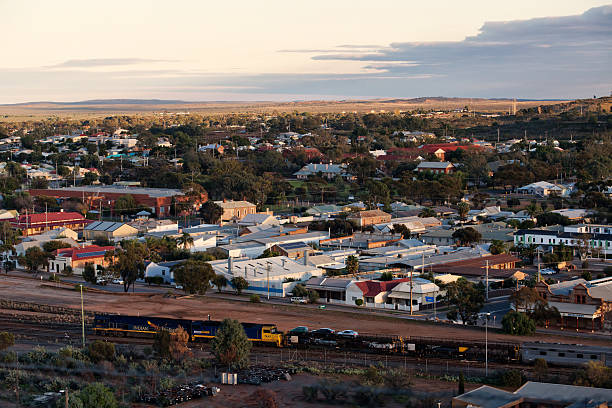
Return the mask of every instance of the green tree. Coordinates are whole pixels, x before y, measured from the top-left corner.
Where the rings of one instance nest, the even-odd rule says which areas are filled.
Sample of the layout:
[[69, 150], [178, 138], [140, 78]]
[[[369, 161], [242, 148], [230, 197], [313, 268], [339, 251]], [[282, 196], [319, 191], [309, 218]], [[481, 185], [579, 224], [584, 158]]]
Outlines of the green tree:
[[182, 235], [177, 238], [176, 243], [177, 241], [177, 246], [186, 249], [192, 248], [194, 244], [194, 240], [189, 233], [185, 232]]
[[216, 359], [219, 363], [227, 366], [229, 370], [244, 368], [248, 366], [249, 362], [249, 357], [252, 344], [248, 339], [241, 323], [236, 320], [230, 319], [224, 319], [215, 336], [211, 342], [211, 350]]
[[377, 279], [380, 281], [389, 281], [393, 280], [394, 277], [392, 272], [383, 272], [379, 278]]
[[518, 312], [513, 310], [505, 314], [502, 320], [502, 328], [504, 332], [509, 334], [516, 335], [530, 335], [534, 334], [536, 329], [536, 325], [534, 321], [528, 316], [524, 313]]
[[489, 250], [493, 255], [502, 254], [507, 252], [507, 248], [504, 242], [500, 240], [493, 240], [489, 248]]
[[346, 273], [351, 275], [356, 276], [359, 270], [359, 262], [357, 257], [353, 255], [351, 255], [347, 257], [346, 262]]
[[93, 264], [86, 264], [85, 266], [82, 275], [83, 279], [87, 282], [92, 283], [96, 283], [97, 279], [96, 278], [96, 272]]
[[135, 213], [139, 210], [137, 202], [131, 194], [127, 194], [119, 197], [115, 202], [114, 208], [114, 212], [118, 214], [130, 214]]
[[24, 256], [19, 256], [19, 263], [25, 266], [30, 272], [34, 273], [38, 271], [39, 267], [46, 265], [48, 260], [48, 256], [43, 250], [38, 247], [32, 247], [27, 249]]
[[246, 279], [242, 277], [238, 276], [239, 277], [234, 277], [231, 279], [231, 283], [235, 290], [237, 294], [241, 294], [243, 290], [247, 289], [249, 285]]
[[534, 362], [534, 372], [537, 374], [539, 383], [543, 381], [542, 380], [548, 373], [548, 366], [546, 360], [545, 360], [541, 358], [537, 358]]
[[427, 207], [422, 210], [421, 211], [418, 216], [422, 218], [435, 217], [436, 217], [437, 214], [436, 213], [432, 208]]
[[478, 313], [484, 305], [485, 297], [483, 291], [478, 288], [464, 278], [460, 278], [456, 282], [450, 283], [447, 287], [447, 299], [450, 304], [447, 316], [454, 321], [458, 317], [460, 317], [464, 325], [468, 324], [472, 325], [477, 323]]
[[88, 344], [87, 348], [89, 357], [93, 362], [97, 363], [101, 361], [108, 361], [112, 362], [115, 358], [115, 345], [109, 342], [97, 340]]
[[227, 279], [224, 275], [218, 274], [216, 274], [212, 280], [212, 282], [216, 287], [219, 293], [221, 292], [223, 288], [227, 286]]
[[458, 395], [461, 395], [465, 393], [465, 378], [463, 374], [463, 372], [461, 372], [459, 376], [458, 389]]
[[470, 208], [469, 204], [466, 202], [461, 201], [457, 206], [457, 209], [461, 220], [465, 220], [469, 212]]
[[411, 234], [411, 233], [410, 229], [403, 224], [393, 224], [393, 233], [397, 234], [401, 234], [403, 239], [409, 239]]
[[211, 224], [218, 224], [224, 211], [222, 207], [215, 203], [211, 201], [207, 201], [201, 206], [200, 211], [200, 215], [206, 223]]
[[174, 269], [174, 276], [177, 283], [183, 286], [183, 290], [187, 293], [194, 294], [204, 294], [210, 286], [211, 280], [215, 278], [215, 274], [209, 263], [191, 259], [178, 265]]
[[153, 346], [153, 350], [155, 351], [156, 355], [163, 359], [171, 358], [170, 348], [171, 340], [171, 334], [169, 330], [165, 328], [162, 328], [156, 331]]
[[48, 241], [43, 244], [43, 250], [49, 254], [53, 252], [58, 249], [65, 248], [71, 248], [70, 244], [67, 243], [62, 241], [56, 240], [50, 240], [52, 241]]
[[[78, 394], [70, 393], [69, 391], [68, 400], [68, 404], [67, 408], [83, 408], [83, 403]], [[64, 397], [57, 399], [55, 407], [58, 408], [66, 408], [66, 401]]]
[[452, 237], [458, 241], [461, 246], [467, 246], [471, 244], [471, 243], [475, 243], [479, 242], [482, 238], [481, 233], [471, 227], [462, 228], [457, 230], [453, 232]]
[[117, 408], [118, 404], [112, 391], [103, 384], [101, 383], [91, 383], [81, 390], [79, 396], [83, 403], [83, 408]]
[[134, 282], [139, 278], [144, 278], [145, 260], [148, 256], [148, 251], [146, 245], [134, 240], [121, 241], [121, 247], [113, 251], [106, 252], [105, 258], [110, 262], [108, 269], [116, 275], [121, 276], [124, 282], [124, 291], [127, 292], [131, 285], [133, 289]]

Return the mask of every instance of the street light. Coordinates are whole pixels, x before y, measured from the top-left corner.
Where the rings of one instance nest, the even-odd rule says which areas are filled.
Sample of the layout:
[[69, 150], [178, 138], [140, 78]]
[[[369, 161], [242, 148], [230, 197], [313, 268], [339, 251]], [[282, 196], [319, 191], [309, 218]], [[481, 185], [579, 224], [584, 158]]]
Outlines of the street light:
[[85, 330], [84, 315], [83, 296], [83, 286], [81, 283], [80, 286], [81, 305], [82, 325], [82, 341], [83, 349], [85, 346]]
[[486, 312], [485, 331], [485, 377], [488, 377], [488, 321], [490, 316], [490, 312]]

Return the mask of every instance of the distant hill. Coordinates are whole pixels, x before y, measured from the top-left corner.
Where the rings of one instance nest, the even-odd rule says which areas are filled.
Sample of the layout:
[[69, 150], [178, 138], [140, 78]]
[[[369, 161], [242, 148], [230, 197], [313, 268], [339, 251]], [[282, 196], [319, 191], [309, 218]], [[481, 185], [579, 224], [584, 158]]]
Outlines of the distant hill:
[[176, 100], [146, 99], [98, 99], [94, 100], [90, 100], [66, 102], [48, 101], [39, 101], [10, 104], [0, 104], [0, 106], [14, 106], [61, 105], [161, 105], [184, 104], [190, 103], [184, 101]]

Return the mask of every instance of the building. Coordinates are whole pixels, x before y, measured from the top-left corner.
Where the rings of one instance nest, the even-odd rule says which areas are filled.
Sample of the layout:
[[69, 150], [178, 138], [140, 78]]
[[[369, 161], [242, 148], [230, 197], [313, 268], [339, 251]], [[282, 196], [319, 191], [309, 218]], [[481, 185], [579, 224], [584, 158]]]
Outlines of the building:
[[392, 308], [392, 298], [387, 297], [391, 291], [391, 290], [401, 283], [411, 280], [409, 278], [405, 279], [399, 279], [388, 281], [377, 281], [373, 280], [363, 281], [354, 281], [346, 288], [346, 303], [349, 305], [357, 305], [360, 300], [365, 307], [378, 308], [387, 308], [387, 304], [391, 310]]
[[54, 273], [59, 273], [65, 270], [67, 266], [71, 267], [75, 273], [82, 274], [84, 268], [87, 264], [107, 266], [108, 262], [105, 258], [107, 251], [114, 251], [115, 247], [113, 246], [102, 246], [92, 245], [87, 247], [61, 248], [55, 251], [54, 250], [55, 259], [49, 261], [49, 272]]
[[[132, 196], [137, 204], [144, 207], [150, 208], [153, 213], [162, 218], [168, 216], [171, 211], [171, 207], [175, 202], [189, 199], [184, 192], [178, 189], [147, 188], [125, 185], [92, 185], [90, 186], [84, 186], [68, 187], [53, 189], [30, 189], [29, 192], [31, 196], [43, 196], [54, 197], [60, 199], [79, 198], [92, 209], [98, 209], [100, 206], [113, 208], [117, 199], [124, 196], [128, 195]], [[207, 201], [207, 194], [204, 192], [194, 203], [194, 209], [198, 209], [200, 205]]]
[[119, 240], [130, 237], [135, 237], [139, 234], [137, 229], [127, 224], [119, 222], [97, 221], [86, 226], [83, 231], [83, 238], [87, 240], [104, 239], [111, 241]]
[[430, 172], [436, 174], [448, 174], [453, 173], [455, 168], [452, 163], [448, 162], [435, 162], [422, 161], [418, 165], [414, 171], [421, 172]]
[[598, 254], [606, 256], [612, 253], [612, 226], [608, 225], [599, 225], [580, 224], [576, 225], [563, 226], [562, 231], [550, 229], [539, 229], [519, 230], [514, 233], [514, 245], [538, 245], [545, 248], [551, 249], [555, 246], [559, 245], [563, 245], [575, 248], [578, 250], [587, 251], [594, 255]]
[[391, 222], [391, 215], [379, 209], [373, 210], [360, 211], [350, 215], [347, 218], [347, 220], [355, 222], [359, 227], [363, 227], [371, 225], [386, 223]]
[[346, 279], [322, 277], [312, 277], [304, 284], [307, 289], [316, 291], [319, 296], [319, 302], [339, 304], [346, 304], [346, 293], [348, 286], [354, 281], [351, 279]]
[[339, 248], [372, 249], [386, 246], [402, 240], [402, 234], [378, 233], [368, 233], [357, 232], [351, 235], [343, 237], [339, 237], [322, 240], [319, 245], [330, 248]]
[[239, 222], [238, 220], [238, 225], [242, 227], [262, 225], [272, 225], [276, 226], [280, 225], [279, 220], [271, 214], [265, 213], [252, 213], [245, 215]]
[[525, 407], [568, 408], [576, 408], [580, 407], [589, 408], [605, 408], [612, 407], [612, 389], [608, 389], [570, 385], [535, 382], [528, 381], [514, 392], [507, 391], [485, 385], [456, 397], [452, 398], [452, 408], [521, 408]]
[[391, 308], [394, 310], [411, 311], [410, 303], [412, 298], [412, 311], [418, 311], [426, 307], [433, 307], [434, 303], [440, 301], [447, 292], [441, 291], [437, 284], [421, 278], [412, 278], [412, 286], [410, 280], [402, 282], [398, 285], [392, 288], [391, 291], [387, 296], [387, 300], [391, 300], [390, 307], [388, 302], [385, 303], [385, 308]]
[[225, 200], [219, 201], [215, 201], [215, 204], [219, 205], [223, 209], [223, 213], [221, 216], [221, 222], [233, 222], [238, 221], [242, 219], [247, 215], [256, 213], [256, 205], [251, 203], [247, 201], [229, 201]]
[[550, 183], [545, 181], [540, 181], [518, 188], [517, 191], [519, 193], [532, 195], [536, 195], [542, 197], [547, 197], [551, 195], [565, 196], [569, 193], [568, 189], [564, 186], [557, 184]]
[[184, 262], [184, 260], [176, 260], [178, 261], [161, 262], [157, 263], [153, 262], [147, 262], [145, 266], [144, 277], [147, 278], [158, 277], [162, 277], [164, 283], [169, 284], [175, 284], [173, 268], [178, 265]]
[[352, 176], [346, 172], [346, 165], [342, 164], [320, 164], [310, 163], [307, 164], [294, 174], [297, 179], [306, 179], [310, 176], [313, 176], [319, 174], [323, 177], [331, 180], [338, 176], [346, 178], [352, 178]]
[[215, 273], [225, 276], [228, 282], [228, 286], [232, 287], [231, 280], [235, 277], [242, 277], [246, 279], [249, 285], [244, 292], [249, 293], [253, 293], [267, 296], [284, 297], [292, 290], [296, 283], [306, 281], [312, 277], [322, 275], [322, 270], [310, 265], [306, 265], [302, 262], [297, 262], [287, 257], [282, 256], [259, 259], [235, 259], [231, 258], [209, 262]]
[[57, 228], [69, 228], [75, 231], [79, 231], [92, 222], [91, 220], [87, 220], [82, 214], [74, 212], [51, 212], [48, 213], [24, 214], [10, 220], [12, 228], [21, 230], [23, 236], [28, 236], [42, 233]]
[[561, 320], [558, 324], [561, 328], [595, 330], [603, 329], [606, 324], [612, 324], [606, 317], [612, 310], [612, 277], [587, 281], [581, 278], [550, 285], [543, 281], [538, 282], [535, 287], [541, 297], [547, 301], [549, 306], [557, 308], [561, 315]]
[[302, 242], [297, 242], [276, 244], [270, 248], [272, 252], [282, 256], [285, 256], [294, 259], [299, 259], [305, 256], [312, 255], [315, 253], [315, 250], [310, 246]]

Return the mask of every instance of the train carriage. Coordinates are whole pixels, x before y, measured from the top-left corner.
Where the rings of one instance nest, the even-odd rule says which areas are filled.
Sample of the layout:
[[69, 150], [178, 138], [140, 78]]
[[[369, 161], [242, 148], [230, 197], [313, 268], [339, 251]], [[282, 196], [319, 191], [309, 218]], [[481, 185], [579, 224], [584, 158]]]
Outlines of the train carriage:
[[612, 367], [612, 349], [606, 347], [590, 346], [579, 344], [540, 343], [535, 342], [524, 343], [521, 348], [521, 357], [523, 362], [533, 362], [537, 359], [543, 359], [549, 364], [565, 366], [580, 366], [591, 361], [597, 361], [609, 367]]
[[190, 335], [192, 331], [191, 324], [193, 323], [189, 320], [152, 317], [146, 317], [118, 315], [96, 315], [94, 321], [93, 329], [94, 333], [102, 335], [110, 335], [130, 337], [153, 338], [160, 329], [175, 330], [180, 326]]

